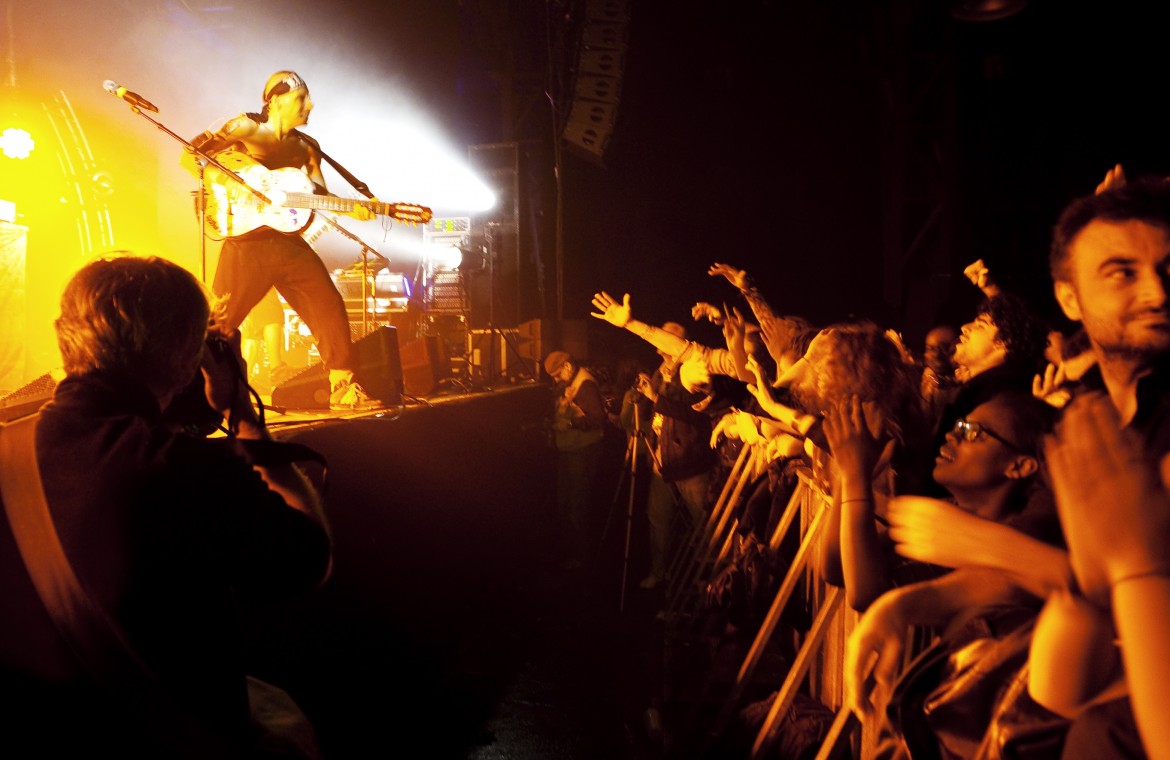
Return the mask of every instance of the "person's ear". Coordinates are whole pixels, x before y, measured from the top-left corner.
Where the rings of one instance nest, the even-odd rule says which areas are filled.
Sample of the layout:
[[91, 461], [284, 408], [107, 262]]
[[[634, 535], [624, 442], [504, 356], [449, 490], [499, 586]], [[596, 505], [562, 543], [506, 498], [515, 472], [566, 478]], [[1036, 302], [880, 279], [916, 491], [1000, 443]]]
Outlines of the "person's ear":
[[1005, 475], [1010, 479], [1024, 479], [1029, 477], [1036, 473], [1039, 469], [1039, 462], [1036, 457], [1027, 455], [1017, 455], [1009, 464], [1005, 470]]
[[1064, 314], [1071, 320], [1079, 322], [1082, 318], [1079, 300], [1074, 287], [1070, 282], [1061, 280], [1054, 281], [1054, 295]]

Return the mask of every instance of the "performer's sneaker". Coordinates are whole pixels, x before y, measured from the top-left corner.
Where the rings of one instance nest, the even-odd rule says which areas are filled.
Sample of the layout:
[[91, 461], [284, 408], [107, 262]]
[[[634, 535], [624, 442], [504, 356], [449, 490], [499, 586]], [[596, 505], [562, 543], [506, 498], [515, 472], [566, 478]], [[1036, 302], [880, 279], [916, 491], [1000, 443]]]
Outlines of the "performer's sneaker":
[[383, 407], [382, 401], [371, 398], [358, 383], [352, 381], [340, 383], [332, 392], [330, 398], [330, 409], [336, 411], [352, 411], [374, 409], [378, 409]]

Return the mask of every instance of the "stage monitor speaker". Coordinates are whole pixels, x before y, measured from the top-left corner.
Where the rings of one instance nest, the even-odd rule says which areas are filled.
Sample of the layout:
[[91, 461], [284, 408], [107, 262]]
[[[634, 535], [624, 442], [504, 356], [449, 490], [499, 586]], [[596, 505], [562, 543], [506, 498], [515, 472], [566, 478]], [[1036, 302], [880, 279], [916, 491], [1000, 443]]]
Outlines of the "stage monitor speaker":
[[412, 396], [425, 396], [435, 392], [441, 380], [450, 376], [451, 372], [450, 362], [444, 351], [438, 335], [430, 335], [406, 342], [400, 347], [404, 392]]
[[[390, 406], [402, 404], [403, 379], [396, 328], [392, 326], [382, 326], [354, 343], [357, 379], [370, 397]], [[330, 392], [328, 374], [323, 364], [316, 364], [302, 371], [274, 389], [272, 395], [272, 406], [289, 409], [329, 409]]]
[[64, 372], [60, 370], [55, 370], [38, 377], [23, 386], [0, 398], [0, 421], [5, 422], [11, 421], [36, 412], [51, 399], [58, 383], [64, 376]]

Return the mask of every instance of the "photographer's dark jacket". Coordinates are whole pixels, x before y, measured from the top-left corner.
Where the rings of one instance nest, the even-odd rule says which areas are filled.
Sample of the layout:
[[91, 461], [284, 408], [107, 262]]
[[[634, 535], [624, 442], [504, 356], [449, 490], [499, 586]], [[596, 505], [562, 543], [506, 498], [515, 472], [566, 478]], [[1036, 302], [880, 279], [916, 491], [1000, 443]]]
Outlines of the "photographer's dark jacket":
[[[327, 572], [331, 545], [322, 527], [271, 491], [257, 472], [220, 441], [178, 434], [165, 424], [154, 395], [132, 378], [95, 375], [65, 378], [36, 423], [36, 451], [47, 501], [64, 550], [84, 588], [121, 627], [166, 690], [230, 743], [248, 742], [249, 716], [237, 604], [251, 600], [269, 599], [314, 586]], [[6, 519], [0, 514], [0, 662], [0, 678], [10, 698], [20, 693], [19, 713], [9, 713], [10, 727], [35, 733], [44, 748], [76, 736], [97, 756], [106, 743], [119, 744], [118, 756], [176, 756], [157, 747], [134, 750], [134, 741], [148, 746], [147, 730], [118, 724], [122, 716], [91, 680], [58, 635], [28, 577]]]

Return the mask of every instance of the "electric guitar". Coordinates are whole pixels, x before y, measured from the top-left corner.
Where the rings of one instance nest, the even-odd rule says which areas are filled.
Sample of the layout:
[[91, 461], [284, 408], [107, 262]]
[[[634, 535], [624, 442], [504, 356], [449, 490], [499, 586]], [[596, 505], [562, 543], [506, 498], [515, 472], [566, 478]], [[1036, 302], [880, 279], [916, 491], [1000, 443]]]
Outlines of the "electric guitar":
[[207, 167], [205, 174], [206, 199], [205, 222], [210, 232], [225, 237], [235, 237], [262, 227], [267, 227], [282, 233], [296, 234], [308, 229], [316, 210], [348, 213], [358, 206], [364, 207], [376, 214], [414, 225], [428, 222], [433, 214], [430, 208], [410, 203], [387, 203], [315, 194], [313, 183], [305, 173], [295, 168], [268, 169], [255, 163], [232, 168], [247, 184], [267, 198], [266, 202], [214, 167]]

